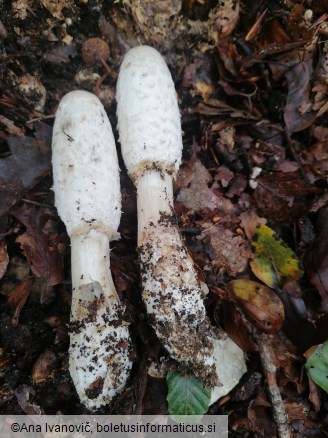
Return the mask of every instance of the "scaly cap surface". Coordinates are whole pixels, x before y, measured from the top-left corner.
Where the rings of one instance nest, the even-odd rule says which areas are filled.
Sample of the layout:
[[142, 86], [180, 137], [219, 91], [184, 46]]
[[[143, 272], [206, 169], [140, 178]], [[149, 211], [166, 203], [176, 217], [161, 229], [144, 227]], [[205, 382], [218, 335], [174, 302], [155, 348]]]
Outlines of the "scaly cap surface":
[[117, 86], [117, 105], [118, 125], [123, 157], [130, 176], [135, 182], [148, 170], [154, 170], [175, 175], [181, 162], [182, 138], [180, 116], [174, 84], [169, 70], [162, 56], [153, 48], [146, 46], [138, 46], [128, 51], [123, 60], [120, 70]]
[[119, 169], [115, 142], [111, 126], [103, 106], [97, 96], [85, 91], [80, 90], [71, 92], [64, 96], [59, 105], [53, 130], [52, 156], [55, 202], [59, 214], [66, 225], [69, 236], [86, 234], [89, 230], [94, 229], [106, 234], [110, 239], [116, 238], [121, 214], [121, 201], [119, 177]]

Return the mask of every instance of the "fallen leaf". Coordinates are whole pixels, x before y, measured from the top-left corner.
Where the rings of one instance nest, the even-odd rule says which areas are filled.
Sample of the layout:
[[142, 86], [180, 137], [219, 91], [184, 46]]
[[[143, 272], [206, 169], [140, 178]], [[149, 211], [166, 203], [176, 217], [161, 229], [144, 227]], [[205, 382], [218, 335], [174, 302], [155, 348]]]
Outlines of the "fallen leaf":
[[[228, 301], [221, 301], [218, 306], [215, 307], [214, 314], [214, 318], [218, 325], [221, 326], [223, 325], [224, 329], [235, 343], [245, 352], [251, 351], [255, 351], [256, 347], [253, 341], [251, 334], [251, 323], [245, 319], [239, 309], [237, 309], [235, 303]], [[219, 317], [219, 313], [222, 314], [222, 318]]]
[[313, 173], [320, 178], [325, 178], [328, 174], [328, 155], [327, 140], [322, 142], [316, 143], [310, 148], [306, 150], [305, 157], [305, 169]]
[[212, 212], [221, 208], [234, 210], [234, 208], [229, 200], [227, 200], [221, 196], [218, 196], [216, 189], [208, 187], [214, 181], [210, 173], [200, 161], [197, 156], [196, 149], [195, 147], [192, 157], [180, 170], [177, 178], [176, 187], [181, 189], [176, 199], [175, 208], [178, 214], [184, 212], [191, 214], [208, 212]]
[[297, 401], [289, 401], [284, 403], [287, 415], [288, 415], [288, 420], [291, 422], [297, 420], [307, 420], [310, 414], [310, 406], [308, 402], [304, 400], [299, 400]]
[[71, 1], [69, 0], [55, 0], [57, 1], [49, 0], [40, 0], [40, 3], [50, 12], [53, 17], [59, 20], [61, 20], [65, 19], [65, 17], [61, 11], [65, 8], [71, 8], [72, 6]]
[[205, 388], [201, 382], [194, 376], [183, 376], [174, 371], [169, 371], [167, 375], [168, 395], [167, 394], [168, 408], [170, 415], [179, 416], [191, 415], [194, 416], [200, 416], [206, 413], [208, 409], [211, 396], [211, 389]]
[[248, 262], [252, 255], [247, 241], [243, 236], [233, 232], [219, 223], [216, 224], [206, 223], [202, 225], [204, 229], [201, 235], [197, 239], [204, 242], [204, 250], [208, 255], [215, 265], [226, 270], [231, 276], [235, 276], [246, 269]]
[[103, 39], [109, 43], [111, 49], [111, 53], [116, 57], [118, 57], [129, 50], [133, 37], [125, 33], [120, 29], [112, 23], [115, 19], [114, 14], [118, 13], [114, 10], [109, 18], [112, 21], [108, 21], [104, 15], [101, 15], [99, 19], [99, 28], [100, 32], [103, 37]]
[[6, 139], [10, 149], [11, 155], [0, 160], [0, 217], [5, 213], [30, 189], [50, 170], [51, 158], [51, 128], [47, 125], [41, 122], [34, 122], [35, 138], [27, 137], [11, 137]]
[[197, 53], [192, 62], [188, 63], [184, 71], [182, 82], [183, 88], [190, 89], [190, 93], [193, 97], [199, 95], [200, 95], [205, 102], [210, 98], [213, 93], [215, 85], [211, 80], [210, 68], [213, 68], [213, 61], [211, 57], [205, 54]]
[[267, 285], [273, 288], [282, 287], [287, 284], [300, 278], [303, 274], [300, 262], [292, 251], [276, 234], [272, 229], [265, 225], [259, 225], [256, 231], [251, 245], [254, 251], [254, 255], [253, 259], [250, 263], [252, 269], [255, 275]]
[[47, 349], [47, 350], [43, 351], [36, 361], [33, 366], [32, 373], [32, 379], [35, 384], [41, 384], [48, 380], [47, 379], [51, 377], [53, 370], [55, 369], [58, 362], [58, 359], [55, 353], [51, 350]]
[[0, 372], [4, 372], [3, 371], [7, 366], [8, 365], [12, 362], [12, 357], [0, 357]]
[[9, 295], [7, 303], [10, 308], [14, 313], [13, 318], [12, 316], [11, 324], [13, 327], [17, 327], [21, 311], [25, 304], [29, 296], [34, 280], [33, 278], [28, 278], [23, 281], [12, 290]]
[[320, 391], [318, 387], [309, 376], [309, 399], [314, 407], [316, 412], [318, 413], [320, 411], [321, 405], [321, 396]]
[[282, 160], [281, 162], [277, 163], [277, 165], [275, 167], [276, 170], [285, 173], [293, 173], [298, 171], [300, 166], [299, 165], [297, 162], [288, 160]]
[[232, 281], [229, 284], [229, 288], [233, 296], [240, 306], [249, 320], [259, 329], [267, 333], [275, 333], [280, 330], [284, 321], [284, 308], [282, 303], [278, 296], [269, 288], [254, 281], [241, 279]]
[[311, 355], [307, 359], [305, 366], [309, 375], [314, 382], [321, 388], [328, 393], [328, 341], [323, 344], [319, 345]]
[[311, 125], [317, 116], [316, 112], [314, 111], [301, 112], [301, 107], [308, 103], [311, 103], [310, 99], [311, 81], [313, 73], [313, 60], [311, 55], [308, 58], [297, 63], [286, 73], [286, 77], [288, 85], [288, 91], [286, 105], [284, 111], [284, 120], [289, 134], [303, 130]]
[[[247, 418], [249, 422], [249, 428], [253, 433], [262, 437], [277, 437], [276, 425], [274, 421], [270, 412], [271, 405], [267, 398], [266, 392], [264, 389], [264, 383], [260, 386], [260, 390], [255, 399], [251, 400], [248, 406], [247, 411]], [[260, 434], [257, 432], [261, 431]]]
[[263, 60], [268, 57], [272, 57], [274, 55], [283, 54], [281, 53], [289, 52], [298, 47], [304, 45], [304, 41], [300, 42], [296, 42], [279, 44], [275, 43], [270, 44], [264, 48], [262, 47], [258, 48], [258, 50], [251, 54], [243, 58], [241, 65], [241, 68], [244, 69], [253, 65], [258, 62]]
[[9, 119], [2, 115], [0, 115], [0, 124], [4, 126], [6, 126], [5, 127], [7, 131], [10, 136], [23, 136], [24, 134], [24, 130], [21, 128], [17, 127], [13, 121]]
[[264, 226], [267, 222], [265, 218], [260, 218], [257, 214], [256, 210], [252, 209], [250, 209], [240, 214], [241, 224], [244, 230], [246, 235], [249, 240], [252, 240], [255, 233], [256, 232], [256, 228], [258, 224], [263, 224]]
[[248, 372], [242, 377], [242, 381], [238, 384], [238, 388], [234, 390], [231, 397], [231, 401], [238, 402], [248, 400], [254, 398], [258, 391], [262, 380], [262, 376], [260, 372], [256, 371], [252, 372]]
[[226, 166], [219, 166], [216, 173], [215, 180], [216, 180], [220, 181], [221, 184], [223, 188], [224, 188], [228, 187], [229, 183], [230, 183], [234, 176], [234, 173]]
[[61, 282], [64, 277], [64, 267], [63, 258], [65, 250], [66, 236], [63, 232], [58, 232], [58, 224], [46, 213], [42, 209], [38, 208], [34, 205], [27, 206], [24, 204], [11, 210], [11, 213], [26, 226], [27, 230], [25, 233], [17, 237], [16, 241], [20, 244], [34, 274], [38, 277], [43, 277], [47, 286], [52, 286]]
[[218, 4], [212, 16], [210, 25], [213, 27], [212, 34], [213, 39], [218, 42], [228, 37], [233, 31], [238, 23], [240, 10], [239, 1], [231, 0], [219, 0]]
[[55, 65], [62, 64], [67, 64], [72, 61], [70, 60], [78, 55], [76, 44], [70, 44], [68, 45], [59, 45], [54, 47], [49, 51], [44, 54], [44, 57], [45, 61]]
[[272, 218], [274, 221], [288, 223], [293, 222], [309, 210], [313, 201], [313, 195], [320, 192], [317, 188], [309, 184], [301, 178], [298, 172], [292, 173], [276, 172], [272, 172], [257, 179], [258, 184], [255, 190], [254, 195], [259, 208], [263, 213], [265, 217]]

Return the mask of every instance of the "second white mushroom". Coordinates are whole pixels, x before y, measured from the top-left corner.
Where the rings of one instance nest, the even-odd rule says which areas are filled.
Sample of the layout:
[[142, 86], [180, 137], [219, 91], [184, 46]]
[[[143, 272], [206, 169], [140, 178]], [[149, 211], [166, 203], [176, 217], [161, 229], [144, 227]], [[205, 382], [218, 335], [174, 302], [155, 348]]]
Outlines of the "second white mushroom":
[[137, 187], [138, 201], [138, 241], [142, 286], [142, 294], [150, 322], [163, 345], [173, 358], [189, 369], [207, 385], [213, 388], [212, 395], [212, 402], [229, 392], [239, 381], [246, 369], [243, 352], [221, 329], [212, 327], [206, 315], [203, 299], [207, 289], [206, 285], [199, 280], [196, 271], [179, 233], [173, 209], [173, 194], [172, 181], [175, 177], [181, 161], [182, 143], [180, 116], [174, 84], [166, 63], [156, 50], [147, 46], [140, 46], [130, 50], [125, 56], [121, 66], [117, 85], [118, 125], [123, 157], [129, 174]]

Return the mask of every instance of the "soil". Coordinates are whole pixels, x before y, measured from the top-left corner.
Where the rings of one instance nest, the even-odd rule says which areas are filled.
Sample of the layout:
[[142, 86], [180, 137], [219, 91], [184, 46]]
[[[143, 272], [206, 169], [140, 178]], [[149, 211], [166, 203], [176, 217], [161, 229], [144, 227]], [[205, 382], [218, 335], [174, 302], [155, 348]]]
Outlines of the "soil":
[[[55, 113], [61, 98], [70, 90], [85, 89], [97, 95], [105, 107], [117, 140], [115, 86], [122, 58], [128, 49], [139, 44], [152, 45], [164, 56], [176, 86], [184, 135], [183, 161], [175, 186], [175, 209], [180, 230], [196, 266], [210, 291], [205, 302], [211, 323], [221, 325], [247, 356], [247, 372], [236, 389], [208, 408], [208, 414], [229, 414], [229, 426], [232, 437], [282, 436], [281, 421], [274, 413], [281, 405], [288, 416], [289, 435], [295, 437], [326, 436], [328, 432], [328, 400], [326, 391], [313, 383], [304, 367], [310, 349], [328, 340], [328, 228], [327, 185], [328, 163], [327, 93], [328, 89], [328, 28], [326, 0], [308, 1], [169, 0], [165, 2], [88, 0], [37, 0], [0, 1], [0, 277], [0, 414], [78, 414], [87, 413], [77, 396], [68, 371], [69, 317], [71, 296], [69, 239], [54, 206], [51, 173], [51, 135]], [[153, 362], [174, 365], [151, 329], [141, 297], [137, 249], [136, 191], [126, 172], [117, 142], [121, 170], [122, 216], [119, 231], [122, 239], [112, 243], [111, 266], [115, 285], [126, 311], [131, 331], [133, 368], [130, 380], [122, 393], [98, 414], [168, 414], [166, 379], [149, 376], [148, 369]], [[270, 233], [265, 226], [274, 231], [274, 241], [284, 241], [282, 255], [288, 266], [284, 275], [277, 275], [276, 260], [272, 255], [271, 281], [265, 268], [254, 269], [254, 260], [263, 255], [257, 241]], [[232, 280], [254, 281], [272, 288], [257, 299], [235, 296]], [[275, 385], [281, 398], [272, 396]], [[277, 367], [272, 374], [268, 359]]]

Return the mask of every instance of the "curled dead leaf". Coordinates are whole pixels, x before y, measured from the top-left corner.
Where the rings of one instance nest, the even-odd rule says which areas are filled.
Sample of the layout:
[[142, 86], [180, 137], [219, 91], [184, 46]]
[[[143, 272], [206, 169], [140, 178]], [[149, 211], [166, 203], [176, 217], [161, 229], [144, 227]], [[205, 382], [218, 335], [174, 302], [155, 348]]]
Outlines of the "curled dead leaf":
[[39, 384], [44, 383], [47, 379], [51, 377], [53, 371], [56, 367], [58, 359], [54, 352], [50, 350], [45, 350], [38, 358], [34, 364], [32, 371], [32, 379], [35, 384]]
[[14, 327], [18, 326], [20, 314], [29, 296], [34, 280], [33, 278], [27, 278], [14, 288], [9, 294], [7, 303], [10, 308], [14, 313], [10, 324]]
[[45, 281], [47, 287], [56, 285], [62, 281], [64, 274], [64, 269], [63, 258], [65, 250], [66, 237], [65, 234], [58, 231], [58, 223], [43, 209], [37, 208], [33, 205], [27, 207], [24, 203], [22, 206], [16, 206], [11, 212], [15, 217], [25, 225], [27, 229], [25, 233], [17, 237], [16, 241], [20, 244], [25, 255], [30, 265], [32, 272], [38, 277], [42, 277]]
[[0, 357], [0, 374], [2, 370], [10, 363], [12, 359], [9, 357]]
[[248, 280], [234, 280], [229, 283], [229, 288], [232, 294], [244, 312], [246, 316], [256, 327], [265, 332], [270, 334], [279, 331], [284, 321], [284, 307], [279, 297], [269, 288], [256, 282]]

